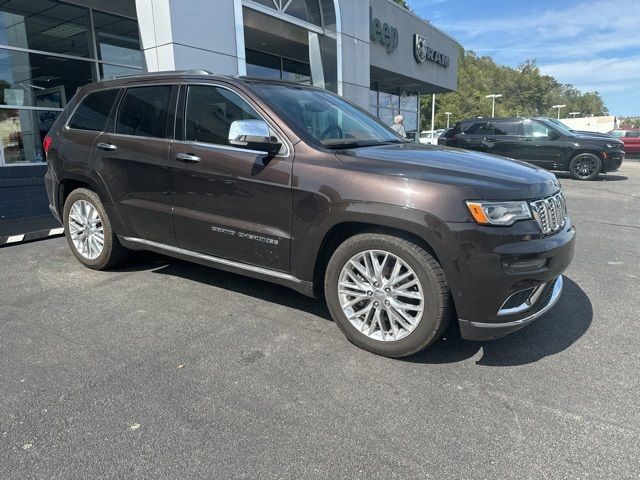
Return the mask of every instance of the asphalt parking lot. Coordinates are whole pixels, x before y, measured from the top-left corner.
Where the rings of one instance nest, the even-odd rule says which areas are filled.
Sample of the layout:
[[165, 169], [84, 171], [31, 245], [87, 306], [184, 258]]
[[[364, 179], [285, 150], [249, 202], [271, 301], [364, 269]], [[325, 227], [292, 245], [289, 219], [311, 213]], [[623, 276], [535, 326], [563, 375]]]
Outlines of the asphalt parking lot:
[[640, 467], [640, 328], [640, 161], [627, 161], [620, 171], [592, 182], [577, 182], [559, 173], [578, 232], [575, 260], [566, 275], [565, 291], [555, 310], [526, 329], [503, 339], [480, 343], [463, 341], [451, 333], [426, 352], [406, 360], [389, 360], [357, 349], [344, 338], [320, 303], [278, 286], [146, 253], [117, 271], [97, 272], [83, 268], [73, 257], [63, 237], [0, 249], [0, 478], [366, 478], [520, 478], [637, 478]]

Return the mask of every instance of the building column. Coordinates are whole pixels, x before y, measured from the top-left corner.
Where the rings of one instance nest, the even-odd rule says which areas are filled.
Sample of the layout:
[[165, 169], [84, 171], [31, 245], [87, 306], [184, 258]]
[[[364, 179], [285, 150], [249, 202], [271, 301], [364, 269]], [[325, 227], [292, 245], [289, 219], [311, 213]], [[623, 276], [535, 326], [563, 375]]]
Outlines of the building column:
[[196, 0], [136, 0], [136, 8], [141, 37], [142, 48], [147, 71], [202, 69], [218, 74], [235, 75], [246, 73], [246, 64], [244, 48], [244, 33], [241, 0], [226, 1]]
[[344, 97], [366, 109], [369, 105], [370, 74], [369, 15], [369, 0], [339, 0], [341, 24], [341, 32], [338, 36], [338, 48], [342, 48], [342, 60], [341, 64], [342, 77], [339, 83], [339, 91]]

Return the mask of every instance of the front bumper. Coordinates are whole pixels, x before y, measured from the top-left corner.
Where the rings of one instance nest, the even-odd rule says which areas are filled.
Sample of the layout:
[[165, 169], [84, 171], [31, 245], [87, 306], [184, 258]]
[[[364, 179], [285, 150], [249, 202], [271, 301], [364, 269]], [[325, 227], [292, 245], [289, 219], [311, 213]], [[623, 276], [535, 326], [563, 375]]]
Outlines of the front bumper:
[[557, 302], [561, 295], [563, 287], [563, 277], [559, 276], [550, 284], [550, 294], [541, 300], [540, 304], [531, 306], [537, 310], [525, 317], [515, 320], [502, 323], [491, 323], [477, 322], [459, 319], [459, 323], [462, 337], [466, 339], [479, 341], [495, 339], [507, 335], [523, 328], [537, 319], [549, 311]]
[[544, 236], [535, 221], [518, 222], [509, 228], [485, 227], [467, 223], [447, 223], [451, 237], [449, 244], [453, 262], [445, 262], [445, 271], [452, 293], [463, 338], [477, 340], [497, 338], [517, 330], [532, 322], [550, 309], [556, 303], [562, 289], [561, 276], [573, 259], [575, 239], [575, 229], [569, 217], [560, 232]]
[[602, 158], [603, 165], [602, 172], [608, 172], [615, 171], [619, 169], [623, 162], [625, 157], [625, 151], [621, 149], [615, 149], [613, 150], [608, 150], [602, 153], [601, 159]]

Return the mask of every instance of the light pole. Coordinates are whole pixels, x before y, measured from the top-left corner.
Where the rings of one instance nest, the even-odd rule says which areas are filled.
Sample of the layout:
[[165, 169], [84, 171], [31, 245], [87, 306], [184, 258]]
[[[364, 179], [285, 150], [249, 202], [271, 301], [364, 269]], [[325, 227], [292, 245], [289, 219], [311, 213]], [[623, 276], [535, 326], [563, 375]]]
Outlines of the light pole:
[[582, 112], [569, 112], [569, 115], [573, 116], [571, 117], [574, 118]]
[[451, 112], [445, 112], [445, 114], [447, 117], [447, 129], [448, 127], [449, 129], [450, 119]]
[[558, 109], [557, 118], [559, 121], [560, 117], [560, 112], [561, 108], [563, 108], [567, 106], [563, 104], [561, 105], [556, 105], [552, 106], [552, 108], [556, 108]]
[[488, 94], [490, 95], [486, 95], [485, 98], [492, 98], [492, 118], [495, 117], [495, 99], [498, 98], [502, 97], [502, 94]]
[[434, 131], [435, 113], [435, 94], [432, 94], [432, 98], [431, 125], [431, 129], [432, 133]]

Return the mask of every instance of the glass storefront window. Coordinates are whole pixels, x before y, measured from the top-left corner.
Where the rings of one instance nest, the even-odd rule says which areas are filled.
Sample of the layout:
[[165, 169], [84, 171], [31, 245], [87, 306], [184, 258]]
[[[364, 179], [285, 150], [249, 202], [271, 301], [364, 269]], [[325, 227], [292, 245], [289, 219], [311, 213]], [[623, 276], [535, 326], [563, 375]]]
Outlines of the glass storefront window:
[[94, 12], [93, 16], [98, 54], [100, 60], [121, 64], [136, 66], [142, 66], [142, 56], [137, 21], [100, 12]]
[[0, 108], [0, 166], [36, 163], [44, 162], [45, 157], [42, 145], [43, 140], [58, 115], [60, 111], [13, 109]]
[[261, 52], [249, 49], [246, 49], [247, 75], [261, 78], [282, 79], [308, 85], [311, 83], [311, 77], [310, 64]]
[[402, 92], [400, 99], [400, 108], [403, 110], [414, 111], [415, 113], [418, 109], [418, 95], [406, 92]]
[[379, 103], [381, 107], [399, 109], [399, 95], [382, 91], [379, 91]]
[[259, 4], [272, 8], [277, 11], [315, 25], [322, 26], [322, 22], [321, 9], [318, 0], [252, 0]]
[[302, 62], [301, 62], [284, 58], [282, 60], [282, 79], [292, 81], [299, 83], [309, 85], [311, 81], [310, 65]]
[[45, 55], [8, 50], [0, 48], [0, 105], [57, 108], [63, 108], [78, 88], [88, 83], [95, 81], [93, 63], [85, 61]]
[[91, 57], [93, 50], [91, 46], [90, 23], [88, 9], [52, 0], [27, 1], [23, 0], [6, 0], [0, 6], [0, 44], [28, 49], [39, 50], [82, 57]]
[[418, 119], [416, 111], [405, 111], [401, 110], [400, 113], [404, 119], [404, 126], [408, 136], [410, 132], [414, 132], [417, 131], [418, 125]]

